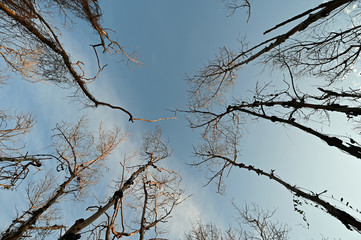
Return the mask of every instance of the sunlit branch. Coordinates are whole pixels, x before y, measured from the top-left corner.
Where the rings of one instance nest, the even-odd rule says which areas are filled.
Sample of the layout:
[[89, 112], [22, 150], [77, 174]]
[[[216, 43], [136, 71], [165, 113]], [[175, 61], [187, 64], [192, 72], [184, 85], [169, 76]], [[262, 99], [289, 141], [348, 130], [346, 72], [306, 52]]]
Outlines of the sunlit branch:
[[136, 178], [150, 166], [152, 165], [152, 162], [148, 162], [146, 165], [139, 167], [137, 171], [134, 172], [122, 186], [121, 188], [114, 193], [112, 197], [105, 205], [101, 207], [93, 214], [89, 217], [85, 219], [78, 219], [68, 230], [60, 239], [61, 240], [65, 240], [74, 236], [77, 236], [81, 230], [87, 227], [102, 215], [111, 207], [117, 202], [117, 200], [122, 198], [126, 190], [130, 188], [133, 184]]
[[[106, 106], [113, 109], [117, 109], [122, 111], [129, 116], [129, 121], [133, 121], [133, 117], [131, 113], [125, 109], [121, 107], [97, 100], [88, 90], [85, 83], [82, 78], [75, 70], [69, 56], [60, 43], [57, 38], [53, 31], [51, 31], [54, 36], [55, 42], [47, 38], [32, 25], [31, 22], [27, 21], [9, 8], [3, 3], [0, 3], [0, 9], [6, 14], [14, 20], [19, 23], [43, 43], [51, 49], [56, 53], [60, 55], [67, 69], [74, 79], [76, 83], [84, 94], [94, 105], [96, 107], [100, 105]], [[49, 25], [47, 25], [49, 29], [51, 29]], [[87, 1], [82, 1], [85, 2]]]

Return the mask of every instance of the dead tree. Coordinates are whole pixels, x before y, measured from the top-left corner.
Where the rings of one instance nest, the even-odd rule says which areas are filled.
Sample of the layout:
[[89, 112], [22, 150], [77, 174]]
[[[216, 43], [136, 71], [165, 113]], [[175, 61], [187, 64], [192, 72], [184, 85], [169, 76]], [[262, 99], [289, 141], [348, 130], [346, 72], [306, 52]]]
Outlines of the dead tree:
[[[289, 26], [297, 20], [304, 18], [301, 22], [282, 34], [276, 36], [250, 47], [245, 41], [241, 41], [241, 48], [239, 52], [224, 47], [216, 58], [210, 62], [197, 74], [193, 77], [189, 79], [191, 98], [191, 105], [195, 107], [203, 107], [214, 104], [222, 100], [223, 94], [234, 84], [237, 77], [237, 72], [241, 67], [256, 61], [263, 62], [278, 68], [286, 68], [285, 62], [292, 68], [292, 72], [296, 72], [300, 74], [311, 74], [312, 76], [325, 77], [327, 82], [331, 83], [338, 78], [344, 76], [351, 70], [359, 54], [358, 41], [358, 33], [360, 26], [351, 20], [358, 14], [358, 9], [349, 13], [344, 12], [351, 3], [359, 1], [351, 0], [333, 0], [321, 4], [287, 20], [264, 32], [264, 34], [268, 34], [274, 30], [285, 26]], [[334, 24], [341, 22], [336, 20], [346, 20], [345, 26], [339, 26]]]
[[[234, 239], [243, 240], [251, 239], [272, 240], [284, 240], [289, 239], [288, 235], [291, 230], [287, 225], [272, 221], [275, 211], [264, 210], [255, 205], [250, 206], [246, 205], [242, 208], [235, 205], [237, 225], [233, 225], [226, 229], [222, 229], [218, 227], [213, 223], [204, 224], [200, 221], [194, 224], [190, 232], [185, 234], [185, 238], [188, 240], [216, 240], [220, 239], [229, 240], [236, 240]], [[251, 227], [247, 230], [246, 226]]]
[[59, 162], [57, 170], [66, 172], [62, 183], [57, 183], [47, 177], [37, 184], [32, 184], [28, 192], [28, 202], [29, 208], [13, 220], [12, 224], [2, 233], [2, 239], [18, 239], [29, 234], [35, 230], [42, 230], [59, 229], [48, 225], [49, 221], [46, 220], [54, 213], [51, 210], [63, 197], [70, 194], [74, 194], [80, 197], [85, 190], [95, 179], [100, 170], [99, 168], [103, 162], [120, 142], [121, 138], [118, 130], [111, 132], [100, 131], [97, 139], [85, 131], [85, 120], [81, 119], [78, 123], [73, 126], [65, 123], [57, 125], [54, 131], [53, 141], [55, 152], [52, 156]]
[[[25, 237], [37, 239], [49, 236], [57, 236], [61, 239], [78, 239], [83, 236], [89, 239], [97, 239], [101, 238], [110, 239], [131, 236], [138, 233], [143, 238], [150, 229], [154, 229], [156, 235], [162, 233], [158, 225], [168, 219], [174, 207], [179, 204], [182, 192], [179, 187], [180, 176], [176, 173], [161, 167], [161, 161], [169, 156], [167, 145], [162, 141], [160, 130], [145, 135], [142, 150], [139, 155], [139, 160], [132, 158], [126, 158], [121, 165], [123, 169], [121, 178], [113, 192], [112, 196], [98, 206], [90, 206], [86, 209], [91, 213], [87, 216], [79, 216], [71, 226], [68, 222], [59, 225], [62, 221], [56, 212], [62, 208], [61, 202], [68, 198], [83, 199], [91, 186], [97, 183], [97, 179], [103, 171], [107, 159], [111, 153], [124, 138], [117, 129], [105, 132], [101, 127], [97, 137], [87, 131], [86, 121], [82, 119], [76, 124], [72, 125], [65, 123], [58, 124], [54, 130], [53, 141], [54, 153], [48, 155], [57, 162], [57, 167], [36, 182], [30, 182], [27, 191], [27, 198], [28, 208], [18, 215], [6, 229], [0, 235], [2, 240], [19, 239]], [[135, 217], [127, 218], [132, 211]]]
[[[140, 165], [135, 167], [131, 167], [129, 173], [126, 169], [126, 164], [129, 159], [125, 159], [123, 165], [123, 173], [119, 185], [111, 198], [100, 206], [93, 206], [89, 208], [95, 212], [87, 218], [80, 218], [59, 238], [64, 240], [69, 239], [76, 239], [73, 237], [80, 237], [80, 232], [86, 228], [90, 231], [89, 239], [97, 239], [101, 237], [105, 239], [110, 239], [128, 237], [139, 233], [140, 239], [144, 239], [145, 233], [153, 228], [156, 235], [163, 233], [159, 229], [159, 224], [165, 222], [170, 216], [173, 209], [182, 202], [181, 197], [182, 192], [179, 188], [180, 177], [177, 173], [161, 167], [161, 161], [169, 156], [168, 147], [162, 140], [159, 128], [153, 133], [149, 133], [145, 135], [142, 149], [139, 154], [142, 160]], [[137, 217], [133, 219], [127, 219], [125, 213], [133, 212]], [[102, 216], [103, 220], [97, 221]]]
[[[43, 0], [39, 1], [28, 0], [20, 1], [7, 0], [0, 3], [0, 20], [2, 27], [0, 34], [1, 43], [0, 46], [0, 54], [9, 69], [19, 74], [24, 78], [30, 81], [49, 81], [54, 83], [63, 87], [70, 87], [74, 89], [78, 97], [83, 95], [88, 101], [87, 105], [94, 106], [104, 106], [119, 110], [125, 113], [129, 116], [129, 120], [133, 122], [133, 116], [129, 111], [122, 107], [98, 100], [88, 89], [87, 84], [95, 80], [106, 65], [101, 66], [98, 51], [99, 48], [102, 53], [120, 53], [125, 60], [131, 62], [138, 63], [137, 59], [132, 55], [127, 53], [122, 46], [111, 38], [106, 30], [101, 24], [101, 10], [97, 0], [65, 1], [58, 0], [54, 1]], [[95, 58], [98, 63], [98, 72], [93, 76], [89, 76], [83, 69], [81, 61], [74, 61], [70, 54], [64, 47], [61, 41], [61, 33], [56, 25], [53, 24], [56, 16], [61, 16], [66, 24], [81, 20], [87, 22], [99, 38], [99, 42], [91, 45], [95, 52]]]
[[[202, 129], [203, 143], [194, 149], [198, 160], [193, 164], [205, 166], [210, 170], [209, 181], [218, 180], [218, 190], [222, 191], [222, 180], [230, 168], [236, 167], [254, 172], [260, 176], [265, 176], [288, 189], [293, 195], [311, 202], [316, 206], [320, 207], [331, 216], [336, 218], [349, 229], [361, 232], [361, 224], [358, 211], [351, 215], [343, 210], [338, 206], [322, 199], [321, 194], [303, 191], [274, 174], [275, 170], [265, 171], [254, 166], [242, 163], [238, 156], [238, 146], [242, 133], [243, 124], [250, 120], [258, 119], [295, 128], [314, 137], [354, 158], [361, 159], [361, 146], [357, 139], [358, 135], [357, 131], [350, 131], [345, 136], [336, 135], [332, 128], [336, 126], [333, 120], [334, 115], [343, 116], [343, 124], [350, 125], [360, 122], [361, 110], [360, 91], [347, 81], [347, 76], [359, 59], [360, 48], [359, 43], [359, 29], [361, 23], [355, 20], [360, 9], [350, 9], [350, 5], [360, 1], [351, 1], [333, 0], [321, 4], [287, 20], [268, 30], [263, 34], [267, 34], [276, 29], [292, 25], [297, 20], [301, 21], [283, 33], [250, 47], [242, 42], [241, 51], [237, 53], [226, 48], [198, 74], [189, 80], [191, 88], [191, 95], [188, 113], [191, 113], [190, 122], [192, 128]], [[273, 82], [257, 83], [251, 97], [227, 95], [230, 86], [236, 82], [240, 73], [239, 69], [252, 62], [281, 71], [287, 74], [287, 78], [277, 83]], [[305, 77], [312, 78], [317, 86], [299, 86]], [[225, 104], [229, 100], [232, 104]], [[325, 127], [326, 123], [331, 127]]]
[[39, 154], [31, 154], [24, 152], [24, 147], [26, 144], [23, 139], [33, 126], [35, 121], [34, 117], [30, 114], [19, 114], [11, 115], [7, 113], [8, 112], [4, 110], [0, 112], [0, 186], [4, 189], [12, 189], [17, 186], [20, 182], [26, 178], [31, 168], [38, 168], [42, 165], [42, 161], [50, 158], [50, 156]]

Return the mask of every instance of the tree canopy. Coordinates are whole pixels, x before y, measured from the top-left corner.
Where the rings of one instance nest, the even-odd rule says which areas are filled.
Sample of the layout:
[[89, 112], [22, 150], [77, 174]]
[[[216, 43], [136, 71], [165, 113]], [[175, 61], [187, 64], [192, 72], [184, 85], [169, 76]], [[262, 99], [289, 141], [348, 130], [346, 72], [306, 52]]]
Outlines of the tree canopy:
[[[234, 39], [237, 45], [227, 46], [228, 39], [220, 37], [225, 43], [214, 57], [194, 74], [186, 72], [188, 93], [187, 99], [183, 96], [181, 106], [168, 106], [167, 97], [176, 98], [178, 90], [173, 72], [182, 66], [177, 61], [177, 53], [164, 61], [153, 48], [148, 53], [153, 67], [167, 78], [170, 86], [153, 79], [129, 80], [133, 90], [128, 92], [125, 79], [118, 83], [110, 71], [129, 71], [136, 77], [141, 68], [131, 69], [142, 64], [135, 53], [126, 49], [127, 38], [134, 40], [128, 32], [135, 31], [139, 25], [134, 18], [125, 24], [129, 29], [123, 32], [114, 31], [107, 26], [118, 17], [104, 14], [103, 6], [110, 8], [112, 4], [91, 0], [70, 1], [56, 0], [5, 0], [0, 2], [0, 20], [1, 90], [12, 84], [9, 79], [27, 80], [20, 84], [37, 88], [46, 87], [68, 95], [67, 102], [60, 107], [51, 104], [57, 94], [49, 94], [35, 112], [22, 112], [22, 106], [9, 106], [12, 95], [23, 96], [21, 100], [30, 104], [33, 100], [19, 89], [9, 94], [0, 111], [0, 197], [22, 195], [21, 206], [13, 206], [11, 201], [2, 204], [2, 210], [17, 208], [15, 215], [1, 223], [1, 239], [139, 239], [289, 239], [292, 230], [287, 220], [277, 221], [275, 211], [247, 203], [243, 207], [224, 201], [215, 203], [222, 209], [230, 205], [234, 213], [227, 222], [218, 219], [209, 221], [181, 207], [204, 190], [195, 189], [200, 181], [205, 186], [215, 183], [217, 193], [224, 194], [227, 187], [234, 185], [238, 188], [232, 194], [243, 195], [241, 178], [245, 173], [264, 180], [265, 189], [274, 184], [286, 190], [290, 198], [289, 203], [308, 229], [310, 224], [309, 209], [321, 211], [349, 231], [361, 233], [361, 211], [357, 208], [358, 200], [345, 198], [325, 187], [321, 190], [295, 182], [287, 176], [299, 174], [322, 184], [318, 176], [308, 176], [308, 172], [295, 166], [280, 170], [276, 162], [286, 166], [289, 158], [267, 159], [267, 164], [241, 156], [245, 140], [254, 130], [249, 123], [293, 130], [316, 144], [341, 153], [345, 162], [361, 160], [360, 130], [361, 98], [359, 79], [350, 76], [358, 69], [361, 49], [359, 31], [361, 26], [359, 0], [333, 0], [317, 3], [271, 26], [262, 26], [264, 36], [254, 38], [246, 32], [244, 38]], [[248, 0], [224, 0], [217, 3], [224, 18], [233, 19], [241, 16], [245, 24], [252, 24], [255, 15], [264, 5]], [[182, 146], [175, 146], [175, 152], [193, 148], [192, 160], [172, 158], [170, 146], [174, 140]], [[178, 34], [179, 42], [171, 43], [163, 42], [164, 51], [188, 51], [187, 45], [181, 45], [182, 36]], [[161, 106], [152, 103], [162, 94], [170, 111], [161, 116]], [[338, 180], [344, 188], [352, 188], [357, 193], [357, 178], [350, 181]], [[55, 111], [61, 116], [51, 128], [46, 130], [50, 116]], [[271, 143], [286, 153], [288, 146], [280, 146], [279, 135], [273, 135]], [[87, 52], [82, 54], [71, 41], [76, 39], [87, 46]], [[251, 142], [254, 153], [263, 152], [264, 146], [257, 142]], [[182, 134], [189, 130], [183, 120], [183, 113], [189, 126], [198, 136]], [[149, 30], [149, 43], [153, 44], [161, 39], [150, 40], [158, 35]], [[168, 22], [157, 20], [159, 29], [164, 29]], [[120, 101], [116, 97], [135, 94], [126, 101]], [[195, 173], [193, 166], [203, 171], [205, 179]], [[177, 236], [168, 235], [170, 227], [177, 230]], [[74, 30], [79, 23], [88, 33]], [[324, 162], [315, 152], [313, 162]], [[48, 134], [31, 134], [39, 128]], [[277, 194], [270, 190], [269, 197], [277, 200]], [[213, 34], [221, 35], [222, 30], [214, 27]], [[208, 45], [204, 36], [198, 45]], [[106, 63], [116, 57], [116, 66]], [[82, 208], [69, 212], [67, 208], [75, 206]], [[312, 165], [307, 165], [308, 170], [319, 171]], [[197, 28], [188, 36], [195, 39]], [[156, 113], [156, 118], [148, 118], [149, 112]], [[181, 20], [186, 24], [188, 20], [185, 13]], [[322, 167], [326, 174], [331, 164]], [[71, 106], [76, 106], [81, 110], [70, 111]], [[167, 141], [169, 129], [175, 130]], [[184, 231], [182, 227], [185, 221], [189, 227]], [[114, 3], [124, 6], [137, 3]], [[182, 30], [174, 25], [167, 29]], [[139, 10], [147, 9], [147, 2]], [[340, 179], [348, 173], [340, 172]], [[246, 74], [249, 69], [257, 74]], [[180, 156], [191, 156], [190, 151]], [[128, 9], [119, 9], [119, 15]], [[252, 182], [247, 183], [253, 192]], [[169, 2], [162, 6], [167, 10]], [[127, 123], [124, 130], [124, 115]], [[334, 178], [329, 175], [324, 181]], [[146, 91], [148, 98], [141, 95]]]

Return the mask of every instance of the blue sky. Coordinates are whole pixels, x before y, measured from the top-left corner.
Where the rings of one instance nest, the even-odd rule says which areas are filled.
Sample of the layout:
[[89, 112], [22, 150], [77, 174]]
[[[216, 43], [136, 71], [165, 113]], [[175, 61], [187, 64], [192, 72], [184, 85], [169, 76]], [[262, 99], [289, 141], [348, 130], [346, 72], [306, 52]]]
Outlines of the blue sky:
[[[238, 49], [237, 38], [247, 35], [250, 42], [264, 40], [263, 31], [303, 10], [316, 6], [322, 1], [256, 1], [252, 3], [252, 15], [247, 25], [245, 13], [241, 11], [230, 17], [222, 2], [214, 0], [189, 0], [177, 1], [154, 0], [120, 1], [111, 0], [102, 2], [103, 18], [103, 25], [115, 30], [110, 34], [128, 50], [136, 49], [143, 64], [139, 66], [128, 66], [114, 56], [103, 57], [102, 62], [110, 64], [96, 82], [89, 87], [95, 96], [99, 99], [123, 106], [139, 118], [155, 119], [173, 115], [167, 109], [185, 109], [187, 102], [186, 74], [191, 76], [217, 54], [219, 48], [225, 46]], [[225, 196], [218, 195], [214, 184], [202, 189], [202, 185], [205, 181], [203, 172], [189, 167], [186, 163], [193, 162], [192, 145], [199, 143], [198, 132], [190, 130], [183, 115], [179, 114], [177, 119], [158, 122], [172, 149], [172, 156], [166, 164], [183, 174], [183, 185], [187, 193], [194, 195], [178, 208], [168, 226], [170, 239], [182, 238], [183, 234], [193, 221], [200, 219], [204, 222], [213, 221], [221, 226], [226, 226], [234, 222], [234, 210], [231, 205], [231, 200], [241, 206], [245, 203], [256, 203], [262, 208], [277, 209], [276, 219], [289, 225], [293, 230], [290, 235], [292, 239], [321, 239], [321, 234], [332, 239], [354, 239], [359, 235], [349, 231], [337, 221], [318, 209], [311, 207], [303, 207], [310, 224], [310, 229], [302, 228], [302, 217], [293, 211], [291, 194], [280, 186], [266, 179], [245, 171], [233, 170], [226, 181], [227, 187]], [[247, 123], [246, 127], [249, 133], [244, 136], [241, 147], [241, 158], [246, 163], [250, 163], [265, 170], [275, 169], [280, 176], [291, 183], [318, 192], [328, 189], [330, 194], [350, 200], [354, 206], [361, 206], [361, 194], [352, 187], [348, 187], [348, 183], [361, 181], [361, 177], [358, 171], [361, 165], [358, 161], [297, 130], [261, 121]], [[94, 127], [100, 122], [109, 127], [117, 125], [130, 134], [129, 140], [123, 144], [114, 156], [112, 164], [116, 165], [125, 152], [137, 148], [142, 133], [153, 128], [157, 125], [141, 122], [129, 123], [125, 115], [116, 111], [104, 108], [94, 109], [82, 109], [68, 97], [72, 91], [63, 90], [51, 85], [42, 83], [32, 84], [12, 77], [7, 86], [1, 88], [0, 100], [5, 108], [33, 112], [37, 117], [38, 123], [28, 139], [31, 149], [39, 150], [48, 143], [51, 128], [59, 121], [74, 121], [85, 113]], [[68, 31], [63, 32], [62, 41], [73, 57], [84, 62], [86, 70], [91, 72], [96, 66], [92, 50], [88, 45], [96, 41], [85, 24], [78, 24]], [[239, 82], [234, 91], [241, 95], [254, 88], [256, 80], [265, 80], [279, 77], [278, 73], [259, 72], [259, 66], [249, 65], [239, 75]], [[21, 195], [24, 193], [20, 190], [11, 194], [0, 192], [0, 202], [18, 199], [16, 205], [21, 209]], [[0, 224], [9, 221], [9, 217], [14, 215], [14, 208], [10, 209], [0, 216]], [[64, 211], [64, 216], [71, 218], [70, 212]], [[336, 129], [341, 133], [345, 133], [346, 129]], [[109, 178], [117, 173], [110, 171]]]

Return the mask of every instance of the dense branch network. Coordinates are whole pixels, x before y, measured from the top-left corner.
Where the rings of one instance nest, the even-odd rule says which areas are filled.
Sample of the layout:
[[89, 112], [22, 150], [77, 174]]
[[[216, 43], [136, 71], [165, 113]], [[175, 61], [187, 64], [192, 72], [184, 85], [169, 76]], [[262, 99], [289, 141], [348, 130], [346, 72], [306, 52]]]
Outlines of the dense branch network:
[[242, 209], [233, 203], [236, 211], [235, 222], [237, 223], [231, 225], [226, 229], [219, 228], [217, 225], [212, 222], [205, 224], [201, 221], [194, 223], [191, 230], [184, 235], [187, 240], [213, 240], [217, 239], [228, 240], [242, 240], [257, 239], [266, 240], [270, 239], [275, 240], [284, 240], [289, 239], [288, 233], [292, 230], [285, 224], [273, 221], [275, 211], [264, 210], [254, 204], [250, 206], [246, 204]]
[[[98, 100], [88, 89], [86, 85], [95, 79], [104, 68], [104, 66], [100, 66], [97, 50], [98, 46], [103, 49], [103, 53], [110, 52], [120, 52], [126, 60], [137, 63], [136, 59], [126, 53], [124, 49], [115, 41], [113, 41], [105, 30], [100, 24], [101, 12], [97, 1], [84, 0], [80, 1], [45, 1], [36, 2], [29, 0], [24, 1], [2, 1], [0, 5], [2, 29], [0, 33], [1, 42], [0, 49], [0, 54], [5, 62], [14, 72], [19, 73], [26, 79], [33, 81], [37, 81], [41, 80], [50, 81], [62, 85], [74, 86], [96, 107], [100, 105], [119, 110], [125, 113], [129, 116], [129, 120], [133, 122], [133, 116], [129, 111], [122, 107]], [[59, 32], [54, 25], [53, 27], [47, 18], [52, 18], [57, 11], [70, 21], [74, 18], [78, 18], [86, 20], [96, 32], [100, 39], [100, 43], [92, 45], [95, 51], [99, 69], [95, 77], [90, 78], [86, 76], [80, 62], [73, 62], [69, 53], [64, 48], [60, 41]]]
[[[58, 163], [56, 170], [58, 177], [54, 178], [47, 174], [36, 184], [30, 183], [27, 190], [27, 196], [28, 208], [15, 218], [12, 222], [0, 235], [2, 240], [18, 239], [25, 237], [43, 238], [47, 236], [58, 236], [60, 240], [78, 239], [84, 235], [89, 239], [110, 239], [131, 236], [137, 234], [144, 237], [147, 231], [153, 229], [157, 235], [162, 233], [158, 225], [166, 221], [175, 207], [181, 203], [182, 190], [179, 189], [180, 176], [175, 172], [158, 166], [169, 154], [167, 145], [162, 141], [160, 129], [145, 135], [143, 145], [139, 154], [140, 160], [136, 161], [133, 157], [124, 159], [121, 165], [122, 169], [121, 179], [115, 187], [111, 196], [108, 200], [101, 202], [99, 206], [89, 206], [87, 210], [91, 213], [86, 217], [82, 218], [78, 216], [74, 223], [70, 227], [67, 223], [59, 224], [56, 211], [62, 208], [61, 201], [72, 196], [76, 199], [83, 199], [90, 187], [96, 183], [105, 165], [105, 161], [124, 138], [116, 128], [111, 131], [106, 131], [100, 128], [97, 138], [87, 131], [87, 124], [85, 119], [80, 119], [77, 124], [60, 123], [54, 128], [53, 141], [54, 153], [43, 155], [26, 156], [25, 160], [38, 163], [37, 167], [41, 167], [45, 157], [54, 160]], [[142, 213], [139, 222], [136, 218], [129, 219], [124, 215], [124, 211], [131, 212], [135, 214]], [[15, 161], [14, 159], [4, 158], [3, 161]]]
[[32, 168], [39, 168], [44, 160], [51, 158], [49, 155], [35, 154], [24, 153], [23, 149], [25, 144], [26, 144], [23, 139], [33, 126], [35, 122], [34, 117], [30, 114], [16, 114], [12, 115], [1, 109], [0, 114], [0, 186], [4, 189], [13, 189], [26, 178]]
[[[276, 29], [295, 24], [290, 30], [257, 44], [250, 48], [242, 40], [239, 54], [224, 47], [219, 55], [189, 81], [191, 90], [189, 110], [185, 111], [190, 115], [190, 126], [201, 130], [203, 142], [193, 150], [198, 158], [194, 165], [207, 167], [209, 183], [216, 180], [219, 193], [224, 187], [223, 180], [229, 170], [235, 167], [248, 170], [282, 185], [294, 195], [313, 203], [344, 224], [348, 229], [361, 231], [361, 220], [336, 206], [329, 203], [316, 194], [305, 191], [288, 183], [274, 174], [275, 169], [267, 172], [252, 165], [246, 165], [240, 160], [238, 147], [247, 122], [257, 119], [295, 128], [311, 136], [319, 139], [331, 147], [337, 148], [346, 154], [361, 160], [361, 146], [358, 140], [358, 133], [353, 130], [342, 136], [334, 131], [333, 127], [337, 126], [334, 117], [342, 118], [342, 124], [349, 125], [360, 122], [361, 112], [361, 95], [359, 89], [347, 80], [347, 76], [352, 71], [360, 56], [360, 23], [357, 17], [359, 9], [347, 9], [356, 1], [330, 0], [289, 19], [264, 32], [268, 34]], [[272, 81], [257, 84], [250, 97], [242, 96], [229, 96], [230, 89], [237, 80], [241, 67], [257, 61], [266, 67], [286, 72], [290, 80], [279, 83]], [[303, 84], [301, 91], [299, 86], [306, 77], [311, 77], [316, 87]]]
[[[332, 26], [326, 25], [333, 20], [333, 18], [343, 14], [343, 10], [351, 4], [354, 0], [335, 0], [323, 3], [318, 6], [296, 16], [265, 32], [265, 34], [277, 28], [294, 22], [304, 17], [309, 16], [283, 34], [278, 35], [253, 46], [249, 48], [246, 42], [241, 40], [241, 49], [238, 53], [225, 47], [221, 49], [219, 55], [193, 77], [189, 78], [191, 98], [193, 106], [202, 107], [209, 105], [216, 104], [223, 99], [223, 96], [234, 83], [237, 78], [237, 72], [241, 67], [258, 60], [270, 65], [274, 64], [276, 68], [281, 67], [285, 68], [284, 64], [285, 60], [291, 66], [293, 71], [299, 68], [298, 72], [305, 74], [309, 73], [321, 76], [328, 76], [328, 81], [332, 82], [340, 76], [343, 76], [348, 73], [359, 55], [358, 33], [359, 25], [353, 22], [349, 23], [346, 30], [336, 30], [337, 26]], [[355, 11], [353, 16], [358, 15]], [[291, 38], [296, 35], [294, 39]]]

